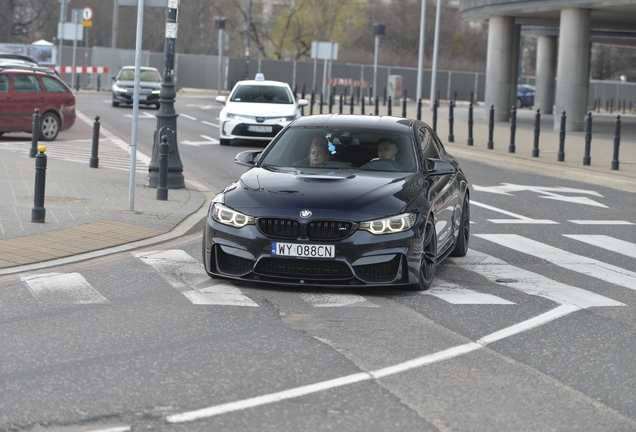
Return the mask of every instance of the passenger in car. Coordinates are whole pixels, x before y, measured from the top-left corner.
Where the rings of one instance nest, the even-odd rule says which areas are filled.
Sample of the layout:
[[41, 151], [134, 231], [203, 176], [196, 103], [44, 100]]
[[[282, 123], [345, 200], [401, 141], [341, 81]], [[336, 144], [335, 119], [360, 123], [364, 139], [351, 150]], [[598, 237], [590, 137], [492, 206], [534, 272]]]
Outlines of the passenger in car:
[[397, 145], [394, 141], [387, 137], [383, 137], [377, 141], [378, 159], [389, 159], [394, 161], [396, 160], [396, 156], [399, 151]]
[[324, 166], [327, 159], [328, 151], [328, 147], [327, 138], [319, 136], [314, 138], [310, 146], [308, 155], [305, 159], [298, 161], [293, 165], [297, 166]]

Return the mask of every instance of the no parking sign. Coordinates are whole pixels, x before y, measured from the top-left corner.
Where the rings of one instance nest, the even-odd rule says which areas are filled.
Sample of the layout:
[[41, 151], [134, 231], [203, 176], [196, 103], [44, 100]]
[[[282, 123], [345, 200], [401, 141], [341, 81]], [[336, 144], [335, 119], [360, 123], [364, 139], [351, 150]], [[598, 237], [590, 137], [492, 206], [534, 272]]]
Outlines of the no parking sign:
[[92, 8], [88, 7], [84, 7], [82, 11], [83, 25], [85, 27], [92, 27], [92, 22], [93, 12]]

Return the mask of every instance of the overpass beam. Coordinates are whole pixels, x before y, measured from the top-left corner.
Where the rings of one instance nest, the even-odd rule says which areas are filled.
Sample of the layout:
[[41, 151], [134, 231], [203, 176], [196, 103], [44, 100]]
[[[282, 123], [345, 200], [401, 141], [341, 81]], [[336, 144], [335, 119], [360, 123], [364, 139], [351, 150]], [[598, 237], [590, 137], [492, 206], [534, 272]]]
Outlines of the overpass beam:
[[554, 118], [554, 130], [559, 130], [561, 113], [565, 110], [567, 115], [566, 130], [573, 131], [583, 131], [585, 122], [585, 114], [587, 110], [589, 78], [590, 42], [590, 9], [566, 8], [561, 10], [559, 38], [556, 92], [556, 112]]
[[511, 89], [516, 83], [516, 74], [512, 77], [515, 43], [515, 24], [514, 17], [490, 16], [489, 23], [485, 95], [484, 120], [488, 120], [490, 107], [494, 104], [495, 112], [495, 121], [508, 121], [510, 113]]
[[542, 114], [553, 114], [554, 110], [555, 92], [555, 82], [557, 67], [557, 36], [538, 36], [537, 45], [536, 93], [535, 98], [535, 108], [540, 109]]

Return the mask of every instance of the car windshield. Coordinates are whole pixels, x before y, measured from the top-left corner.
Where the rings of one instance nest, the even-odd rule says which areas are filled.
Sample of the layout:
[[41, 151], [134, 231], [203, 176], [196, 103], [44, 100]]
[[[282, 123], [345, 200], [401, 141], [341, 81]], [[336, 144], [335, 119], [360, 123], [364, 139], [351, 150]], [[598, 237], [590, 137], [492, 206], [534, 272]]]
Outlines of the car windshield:
[[289, 104], [293, 103], [291, 95], [286, 87], [282, 86], [249, 85], [245, 84], [246, 85], [241, 85], [236, 88], [230, 98], [230, 101], [235, 102], [266, 103]]
[[407, 133], [388, 132], [384, 130], [358, 129], [340, 129], [316, 127], [292, 127], [285, 132], [273, 145], [260, 161], [261, 166], [292, 171], [323, 170], [380, 171], [414, 172], [417, 167], [412, 136]]
[[[140, 70], [140, 81], [145, 82], [161, 82], [161, 77], [157, 71], [153, 70]], [[125, 81], [134, 81], [134, 69], [123, 69], [120, 73], [118, 79]]]

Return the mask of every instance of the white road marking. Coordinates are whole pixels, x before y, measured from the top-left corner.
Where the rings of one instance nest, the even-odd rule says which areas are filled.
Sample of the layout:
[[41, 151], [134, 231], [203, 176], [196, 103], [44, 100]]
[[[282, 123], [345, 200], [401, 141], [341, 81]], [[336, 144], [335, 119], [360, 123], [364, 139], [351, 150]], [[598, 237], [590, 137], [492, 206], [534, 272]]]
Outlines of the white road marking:
[[90, 285], [82, 275], [78, 273], [49, 273], [45, 274], [27, 275], [21, 277], [21, 280], [27, 283], [30, 291], [37, 300], [44, 303], [67, 304], [106, 304], [110, 302]]
[[477, 292], [469, 289], [463, 288], [457, 285], [435, 278], [432, 286], [429, 290], [421, 292], [420, 294], [434, 296], [452, 304], [485, 304], [498, 304], [513, 305], [514, 303], [493, 295]]
[[633, 258], [636, 258], [636, 244], [604, 235], [563, 235], [566, 237], [570, 238], [595, 246], [614, 252]]
[[306, 395], [370, 380], [376, 380], [431, 364], [455, 358], [480, 349], [495, 341], [527, 331], [579, 310], [575, 305], [562, 305], [552, 310], [528, 320], [488, 335], [477, 341], [464, 344], [398, 364], [374, 371], [358, 373], [338, 378], [265, 395], [223, 404], [197, 410], [167, 416], [166, 420], [171, 423], [182, 423], [215, 416], [231, 412], [240, 411], [250, 408], [278, 402]]
[[240, 290], [229, 283], [224, 283], [203, 288], [195, 288], [206, 282], [210, 282], [210, 278], [205, 271], [202, 263], [182, 250], [168, 250], [164, 251], [133, 252], [133, 255], [154, 268], [171, 285], [179, 291], [194, 304], [201, 305], [225, 305], [258, 307], [259, 306], [246, 296], [242, 294]]
[[182, 117], [192, 120], [196, 121], [198, 119], [194, 117], [186, 114], [180, 113], [179, 112], [179, 116]]
[[551, 220], [542, 220], [529, 218], [524, 216], [501, 209], [485, 204], [471, 200], [471, 205], [474, 205], [507, 215], [512, 217], [516, 219], [489, 219], [487, 220], [494, 223], [505, 224], [557, 224], [559, 223]]
[[203, 124], [204, 122], [204, 124], [218, 128], [219, 128], [219, 125], [218, 124], [205, 121], [202, 121]]
[[531, 255], [550, 262], [558, 266], [617, 285], [636, 291], [636, 273], [616, 266], [550, 246], [518, 235], [510, 234], [502, 234], [500, 235], [476, 235], [476, 236], [523, 253]]
[[124, 426], [120, 427], [115, 427], [103, 429], [86, 431], [89, 432], [127, 432], [132, 430], [130, 426]]
[[[144, 111], [139, 114], [138, 115], [138, 119], [156, 119], [156, 115], [151, 114], [147, 112]], [[124, 116], [129, 118], [133, 118], [133, 114], [125, 114]]]
[[378, 306], [370, 302], [361, 296], [353, 293], [298, 293], [299, 296], [310, 305], [317, 308], [332, 307], [378, 307]]
[[547, 187], [520, 185], [505, 183], [499, 186], [485, 187], [473, 185], [474, 190], [505, 195], [513, 195], [509, 192], [532, 191], [541, 194], [540, 198], [550, 199], [555, 200], [598, 207], [607, 208], [606, 206], [586, 197], [579, 197], [581, 196], [571, 197], [562, 195], [559, 193], [575, 193], [592, 195], [599, 197], [604, 197], [596, 191], [571, 188], [559, 187]]
[[634, 225], [634, 223], [626, 221], [616, 220], [570, 220], [568, 221], [575, 224], [584, 225]]
[[572, 305], [582, 308], [605, 306], [625, 306], [624, 304], [608, 298], [580, 288], [564, 284], [535, 273], [519, 268], [497, 258], [474, 250], [469, 248], [467, 255], [461, 258], [451, 258], [450, 260], [461, 267], [479, 274], [491, 281], [531, 295], [542, 297], [559, 303]]
[[217, 139], [210, 137], [206, 135], [200, 135], [200, 137], [204, 138], [205, 141], [195, 141], [185, 140], [180, 143], [180, 144], [196, 146], [198, 147], [202, 145], [217, 145], [220, 143]]

